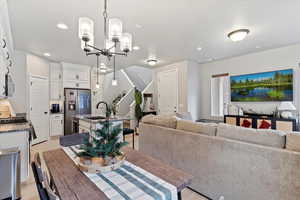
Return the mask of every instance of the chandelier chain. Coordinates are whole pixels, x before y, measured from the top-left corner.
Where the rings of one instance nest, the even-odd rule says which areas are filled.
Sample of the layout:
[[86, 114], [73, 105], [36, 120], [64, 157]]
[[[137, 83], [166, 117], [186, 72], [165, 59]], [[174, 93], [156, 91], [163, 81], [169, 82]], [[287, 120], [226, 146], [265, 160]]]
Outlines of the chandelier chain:
[[97, 59], [97, 84], [99, 84], [99, 56], [101, 55], [98, 54], [96, 55]]
[[104, 9], [103, 13], [104, 21], [104, 34], [106, 40], [107, 37], [107, 19], [108, 15], [107, 10], [107, 0], [104, 0]]

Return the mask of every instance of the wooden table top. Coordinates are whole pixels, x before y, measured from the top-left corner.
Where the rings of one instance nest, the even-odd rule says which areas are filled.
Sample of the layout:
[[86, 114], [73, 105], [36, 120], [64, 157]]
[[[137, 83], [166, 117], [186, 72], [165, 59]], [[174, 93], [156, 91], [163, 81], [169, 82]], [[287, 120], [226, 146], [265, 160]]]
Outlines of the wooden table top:
[[[61, 200], [109, 200], [103, 192], [90, 180], [82, 173], [76, 165], [62, 149], [55, 149], [57, 150], [48, 151], [43, 153], [44, 159], [51, 177], [52, 177], [53, 181]], [[174, 168], [160, 161], [142, 153], [134, 150], [130, 148], [124, 148], [123, 150], [126, 154], [126, 160], [136, 165], [171, 184], [175, 186], [179, 192], [189, 185], [192, 179], [192, 176], [180, 170]]]

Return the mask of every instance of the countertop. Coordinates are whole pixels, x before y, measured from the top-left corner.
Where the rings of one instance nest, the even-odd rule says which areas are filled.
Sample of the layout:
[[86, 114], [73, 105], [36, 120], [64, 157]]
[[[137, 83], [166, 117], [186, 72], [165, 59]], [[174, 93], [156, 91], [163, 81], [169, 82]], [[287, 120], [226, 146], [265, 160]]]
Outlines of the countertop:
[[117, 116], [111, 117], [108, 119], [107, 118], [103, 119], [98, 119], [96, 120], [92, 119], [88, 119], [91, 117], [99, 117], [99, 115], [76, 115], [74, 118], [76, 119], [85, 121], [91, 123], [100, 123], [104, 122], [108, 120], [111, 121], [111, 122], [115, 121], [119, 121], [130, 120], [130, 118], [123, 116]]
[[29, 123], [28, 122], [26, 123], [18, 123], [4, 124], [0, 124], [0, 134], [2, 133], [13, 132], [26, 131], [30, 131], [31, 128]]

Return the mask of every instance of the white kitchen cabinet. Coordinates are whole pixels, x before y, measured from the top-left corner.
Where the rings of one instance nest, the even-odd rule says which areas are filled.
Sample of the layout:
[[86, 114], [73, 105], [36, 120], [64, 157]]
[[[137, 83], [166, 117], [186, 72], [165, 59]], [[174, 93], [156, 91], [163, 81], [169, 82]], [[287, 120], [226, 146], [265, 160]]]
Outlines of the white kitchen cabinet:
[[70, 81], [65, 81], [64, 84], [64, 88], [75, 88], [86, 89], [90, 89], [90, 83], [88, 82]]
[[90, 89], [90, 68], [89, 66], [79, 65], [67, 63], [62, 63], [63, 69], [63, 88], [75, 88], [86, 89]]
[[62, 79], [62, 68], [60, 63], [50, 63], [50, 74], [51, 80], [56, 81], [61, 81]]
[[73, 68], [71, 69], [66, 69], [65, 72], [66, 72], [64, 76], [64, 79], [68, 81], [89, 81], [89, 71], [88, 71], [85, 69], [79, 69], [81, 70]]
[[50, 117], [50, 136], [56, 136], [63, 135], [64, 131], [63, 133], [63, 123], [64, 119], [63, 114], [52, 114]]
[[56, 81], [55, 82], [51, 82], [50, 85], [50, 99], [53, 100], [60, 100], [62, 97], [62, 87], [61, 83], [60, 83]]
[[50, 63], [50, 100], [61, 100], [63, 96], [62, 79], [62, 69], [61, 64], [57, 63]]

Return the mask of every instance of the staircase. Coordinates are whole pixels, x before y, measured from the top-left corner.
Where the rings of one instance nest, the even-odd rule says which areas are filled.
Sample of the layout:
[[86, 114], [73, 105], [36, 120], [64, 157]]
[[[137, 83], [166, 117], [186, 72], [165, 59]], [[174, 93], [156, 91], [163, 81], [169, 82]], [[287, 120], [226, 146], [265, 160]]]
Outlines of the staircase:
[[[134, 114], [132, 117], [131, 106], [134, 102], [134, 96], [135, 88], [141, 91], [145, 90], [152, 80], [152, 74], [153, 74], [152, 70], [147, 68], [136, 66], [132, 66], [125, 69], [116, 72], [116, 77], [118, 81], [118, 85], [117, 87], [110, 85], [113, 77], [112, 73], [105, 75], [104, 82], [104, 88], [103, 97], [104, 101], [110, 103], [120, 94], [126, 90], [126, 94], [117, 104], [117, 109], [118, 115], [122, 116], [126, 116], [131, 119], [135, 118]], [[132, 124], [131, 120], [129, 124]]]

